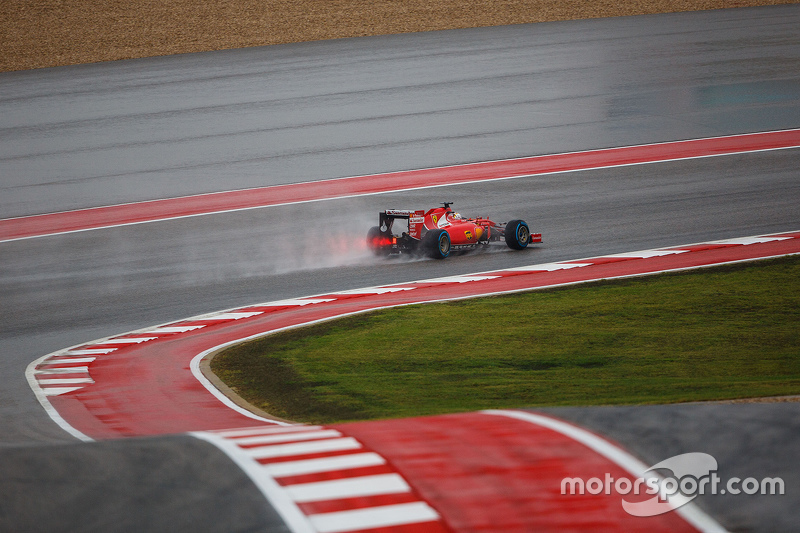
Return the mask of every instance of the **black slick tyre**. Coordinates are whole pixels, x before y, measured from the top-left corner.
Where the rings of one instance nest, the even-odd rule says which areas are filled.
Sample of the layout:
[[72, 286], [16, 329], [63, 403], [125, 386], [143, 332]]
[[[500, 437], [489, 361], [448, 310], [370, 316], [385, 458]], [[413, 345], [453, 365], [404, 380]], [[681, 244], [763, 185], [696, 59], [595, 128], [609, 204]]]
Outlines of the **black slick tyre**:
[[423, 252], [429, 257], [437, 259], [443, 259], [449, 256], [451, 249], [451, 242], [450, 237], [446, 230], [442, 229], [438, 229], [428, 231], [423, 238]]
[[505, 226], [504, 237], [505, 241], [509, 248], [516, 250], [522, 250], [528, 246], [530, 238], [530, 230], [526, 222], [519, 220], [512, 220]]

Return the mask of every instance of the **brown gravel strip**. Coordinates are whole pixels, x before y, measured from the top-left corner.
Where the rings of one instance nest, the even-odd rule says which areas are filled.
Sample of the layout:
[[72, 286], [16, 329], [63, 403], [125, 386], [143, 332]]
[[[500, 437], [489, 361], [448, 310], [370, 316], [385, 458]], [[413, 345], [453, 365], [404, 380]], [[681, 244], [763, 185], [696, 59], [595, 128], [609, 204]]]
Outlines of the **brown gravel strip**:
[[82, 0], [1, 0], [0, 8], [0, 72], [62, 65], [326, 39], [522, 23], [793, 3], [788, 0], [472, 0]]

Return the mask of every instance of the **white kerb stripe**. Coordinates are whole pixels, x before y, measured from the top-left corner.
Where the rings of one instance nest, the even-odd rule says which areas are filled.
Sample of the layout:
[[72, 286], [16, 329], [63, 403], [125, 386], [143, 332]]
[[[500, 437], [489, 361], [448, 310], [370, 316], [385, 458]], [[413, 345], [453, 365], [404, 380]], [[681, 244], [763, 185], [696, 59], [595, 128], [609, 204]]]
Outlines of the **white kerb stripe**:
[[182, 333], [186, 332], [191, 331], [205, 327], [205, 325], [188, 325], [186, 326], [171, 326], [159, 327], [145, 331], [146, 334], [157, 334]]
[[336, 299], [311, 298], [299, 298], [297, 299], [289, 299], [261, 304], [263, 306], [277, 307], [288, 306], [302, 306], [311, 304], [324, 303], [334, 301]]
[[116, 338], [98, 342], [98, 344], [137, 344], [157, 339], [159, 337], [140, 337], [138, 338]]
[[[522, 411], [486, 410], [481, 412], [485, 414], [504, 416], [521, 420], [550, 429], [566, 436], [584, 445], [615, 463], [636, 477], [645, 478], [654, 473], [647, 471], [649, 467], [625, 451], [596, 435], [588, 431], [573, 425], [550, 417]], [[723, 527], [693, 504], [688, 504], [674, 510], [697, 529], [705, 533], [728, 533]]]
[[231, 441], [208, 432], [196, 432], [190, 434], [198, 438], [210, 442], [231, 458], [251, 479], [282, 519], [291, 533], [318, 533], [305, 515], [271, 476], [267, 475], [262, 466], [242, 453], [241, 449]]
[[223, 437], [231, 439], [258, 435], [309, 431], [322, 429], [322, 426], [291, 425], [289, 426], [268, 426], [244, 428], [240, 429], [222, 430], [211, 431], [210, 433]]
[[94, 382], [92, 378], [57, 378], [43, 379], [39, 378], [38, 382], [40, 386], [51, 385], [65, 385], [88, 384], [93, 384]]
[[73, 374], [76, 373], [88, 373], [89, 371], [88, 366], [81, 366], [79, 367], [68, 367], [56, 368], [38, 369], [33, 372], [36, 376], [42, 375]]
[[394, 473], [378, 475], [291, 485], [284, 487], [292, 500], [299, 503], [304, 503], [379, 495], [405, 493], [411, 491], [410, 487], [400, 475]]
[[309, 517], [312, 524], [319, 533], [340, 533], [375, 528], [397, 526], [409, 524], [436, 521], [440, 519], [437, 512], [427, 504], [423, 502], [410, 503], [337, 512], [313, 515]]
[[297, 432], [278, 434], [264, 435], [245, 437], [235, 439], [236, 443], [241, 446], [247, 445], [279, 443], [312, 440], [328, 438], [341, 437], [342, 435], [339, 431], [333, 430], [319, 430], [321, 431], [301, 432]]
[[687, 252], [689, 250], [673, 249], [671, 250], [653, 250], [634, 252], [622, 253], [603, 256], [605, 258], [619, 258], [642, 259], [678, 254]]
[[508, 268], [503, 270], [510, 271], [549, 272], [568, 269], [589, 266], [593, 263], [546, 263], [542, 264]]
[[273, 445], [243, 450], [246, 454], [255, 459], [264, 459], [280, 457], [337, 451], [360, 449], [362, 446], [357, 440], [351, 437], [330, 439], [300, 443]]
[[99, 349], [82, 349], [70, 350], [64, 353], [64, 355], [102, 355], [110, 353], [117, 350], [117, 348], [105, 348]]
[[41, 389], [46, 396], [54, 396], [63, 394], [78, 390], [84, 387], [49, 387]]
[[736, 238], [710, 242], [709, 244], [720, 244], [745, 245], [758, 244], [791, 239], [794, 237], [766, 236], [764, 237], [754, 237]]
[[340, 295], [375, 295], [399, 292], [404, 291], [413, 290], [415, 287], [376, 287], [374, 288], [355, 289], [349, 290], [339, 291], [331, 294]]
[[276, 478], [289, 476], [311, 474], [336, 471], [348, 469], [375, 466], [386, 464], [386, 460], [378, 454], [373, 452], [366, 452], [347, 455], [277, 463], [266, 465], [265, 468], [270, 475]]
[[481, 281], [495, 279], [502, 276], [484, 275], [465, 275], [463, 276], [453, 276], [420, 281], [415, 283], [464, 283], [476, 281]]
[[66, 364], [89, 363], [94, 361], [97, 357], [65, 357], [55, 356], [41, 363], [41, 365]]
[[256, 312], [236, 312], [220, 313], [208, 316], [200, 317], [196, 320], [237, 320], [251, 317], [262, 314], [264, 313], [261, 310]]

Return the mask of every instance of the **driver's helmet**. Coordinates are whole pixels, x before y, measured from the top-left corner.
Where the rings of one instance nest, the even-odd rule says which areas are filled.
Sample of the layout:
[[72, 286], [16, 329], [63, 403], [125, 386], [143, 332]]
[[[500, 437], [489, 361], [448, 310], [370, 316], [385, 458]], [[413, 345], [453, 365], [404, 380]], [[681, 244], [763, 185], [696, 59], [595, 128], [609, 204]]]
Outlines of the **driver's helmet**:
[[461, 214], [457, 212], [454, 212], [450, 214], [450, 218], [453, 220], [461, 220], [462, 218]]

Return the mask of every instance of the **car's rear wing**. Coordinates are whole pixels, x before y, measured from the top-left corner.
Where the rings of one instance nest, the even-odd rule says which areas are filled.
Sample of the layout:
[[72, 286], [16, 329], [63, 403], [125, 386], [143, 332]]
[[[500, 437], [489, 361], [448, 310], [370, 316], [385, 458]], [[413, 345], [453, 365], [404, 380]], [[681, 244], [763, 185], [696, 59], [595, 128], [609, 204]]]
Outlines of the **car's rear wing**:
[[400, 236], [402, 232], [392, 231], [395, 219], [400, 219], [408, 220], [408, 229], [404, 232], [416, 239], [420, 239], [424, 225], [424, 210], [398, 210], [392, 209], [380, 212], [379, 217], [379, 227], [381, 232], [388, 233], [395, 233]]

